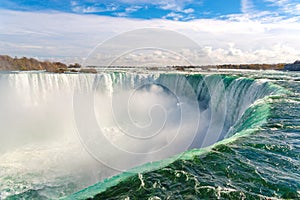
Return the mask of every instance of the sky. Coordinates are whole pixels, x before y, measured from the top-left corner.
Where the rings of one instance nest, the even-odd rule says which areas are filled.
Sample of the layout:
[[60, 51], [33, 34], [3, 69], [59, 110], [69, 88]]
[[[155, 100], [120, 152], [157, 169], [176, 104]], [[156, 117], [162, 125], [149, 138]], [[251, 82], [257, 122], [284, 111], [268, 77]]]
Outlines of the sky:
[[[300, 58], [300, 0], [167, 0], [122, 0], [116, 1], [78, 0], [0, 0], [0, 54], [22, 57], [23, 56], [60, 61], [68, 63], [82, 62], [96, 53], [99, 59], [106, 58], [109, 54], [113, 55], [111, 48], [104, 52], [103, 47], [109, 45], [115, 49], [123, 49], [116, 38], [126, 40], [122, 45], [137, 47], [133, 45], [140, 36], [128, 37], [127, 33], [144, 35], [144, 41], [148, 38], [162, 40], [162, 37], [170, 42], [161, 41], [165, 46], [158, 45], [157, 48], [171, 50], [170, 46], [174, 45], [180, 38], [176, 41], [159, 36], [157, 29], [166, 30], [163, 34], [168, 34], [172, 31], [187, 38], [187, 43], [174, 53], [160, 53], [156, 52], [154, 56], [159, 55], [160, 62], [174, 61], [174, 55], [180, 54], [190, 60], [192, 64], [206, 64], [203, 60], [195, 58], [203, 54], [210, 58], [211, 63], [216, 64], [241, 63], [269, 63], [292, 62]], [[126, 65], [149, 59], [149, 55], [154, 53], [149, 51], [140, 51], [138, 55], [136, 49], [132, 55], [127, 52], [123, 59], [119, 59], [119, 64], [126, 61]], [[191, 49], [187, 50], [187, 45], [191, 43], [194, 49], [193, 42], [197, 45], [198, 50]], [[141, 29], [149, 29], [147, 33], [135, 31]], [[158, 34], [155, 38], [150, 34]], [[153, 33], [150, 28], [155, 28]], [[126, 51], [132, 49], [126, 47]]]

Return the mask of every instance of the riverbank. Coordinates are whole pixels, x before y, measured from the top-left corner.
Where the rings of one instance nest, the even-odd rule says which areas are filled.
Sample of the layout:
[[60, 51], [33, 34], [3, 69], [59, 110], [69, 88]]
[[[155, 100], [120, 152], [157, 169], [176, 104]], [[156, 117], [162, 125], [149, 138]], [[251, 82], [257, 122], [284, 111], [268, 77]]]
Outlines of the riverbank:
[[[24, 57], [20, 58], [13, 58], [7, 55], [0, 55], [0, 71], [26, 71], [43, 70], [48, 72], [59, 73], [97, 73], [96, 68], [99, 66], [92, 66], [83, 68], [80, 64], [76, 63], [68, 65], [61, 62], [40, 61], [36, 59]], [[296, 61], [293, 63], [288, 63], [266, 64], [226, 64], [218, 65], [196, 66], [167, 66], [167, 68], [174, 69], [178, 71], [187, 71], [195, 69], [202, 69], [206, 70], [215, 69], [238, 69], [261, 70], [279, 70], [296, 71], [300, 71], [300, 61]], [[154, 71], [158, 69], [158, 67], [153, 66], [148, 69], [154, 70]], [[99, 67], [100, 69], [107, 67]], [[125, 66], [120, 68], [126, 68]]]

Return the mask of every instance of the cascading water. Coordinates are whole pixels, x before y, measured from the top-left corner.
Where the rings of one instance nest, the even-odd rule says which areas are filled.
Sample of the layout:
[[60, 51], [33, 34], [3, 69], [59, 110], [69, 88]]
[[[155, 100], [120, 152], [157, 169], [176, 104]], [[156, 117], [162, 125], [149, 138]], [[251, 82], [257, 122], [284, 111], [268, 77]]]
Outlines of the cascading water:
[[9, 73], [0, 75], [1, 108], [0, 119], [1, 132], [0, 137], [0, 197], [5, 198], [15, 195], [51, 198], [62, 197], [116, 174], [121, 170], [126, 170], [148, 162], [161, 160], [181, 153], [189, 149], [206, 147], [232, 135], [242, 128], [238, 123], [249, 107], [257, 100], [276, 93], [279, 89], [266, 82], [233, 76], [207, 75], [150, 74], [113, 73], [91, 74]]

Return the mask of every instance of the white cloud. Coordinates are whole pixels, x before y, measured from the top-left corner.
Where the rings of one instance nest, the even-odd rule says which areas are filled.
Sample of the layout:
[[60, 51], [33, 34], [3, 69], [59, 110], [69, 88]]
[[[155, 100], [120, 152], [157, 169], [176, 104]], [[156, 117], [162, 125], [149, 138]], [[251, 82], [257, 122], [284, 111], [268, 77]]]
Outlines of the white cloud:
[[189, 13], [193, 13], [194, 11], [194, 9], [190, 8], [183, 10], [183, 12], [187, 14]]
[[241, 0], [241, 11], [244, 13], [248, 13], [253, 12], [253, 8], [254, 8], [253, 4], [251, 0]]
[[170, 19], [170, 18], [176, 21], [177, 21], [183, 18], [184, 16], [178, 13], [172, 12], [170, 13], [169, 13], [165, 16], [162, 18], [166, 19]]
[[174, 2], [172, 3], [165, 2], [163, 2], [159, 4], [161, 9], [166, 10], [173, 10], [177, 11], [182, 9], [178, 6], [179, 5]]
[[298, 20], [299, 22], [300, 12], [300, 2], [292, 1], [294, 0], [263, 0], [263, 4], [270, 7], [270, 9], [266, 10], [262, 10], [260, 9], [258, 4], [254, 3], [256, 1], [250, 0], [241, 0], [240, 2], [241, 8], [241, 12], [244, 14], [234, 14], [230, 16], [239, 20], [257, 20], [266, 22], [282, 20], [283, 19]]
[[229, 44], [227, 48], [220, 48], [214, 49], [211, 47], [207, 47], [210, 58], [216, 63], [232, 64], [236, 64], [263, 63], [286, 63], [291, 62], [295, 60], [300, 57], [300, 52], [295, 49], [289, 46], [278, 43], [272, 46], [266, 47], [261, 48], [256, 50], [243, 50], [239, 48]]
[[79, 3], [75, 1], [71, 1], [71, 8], [73, 12], [80, 13], [94, 13], [107, 12], [116, 11], [118, 8], [119, 7], [114, 4], [101, 5], [101, 6], [97, 4], [93, 5], [88, 5], [90, 6], [79, 4]]
[[143, 7], [141, 6], [132, 6], [127, 8], [124, 10], [128, 13], [136, 12], [137, 11]]
[[263, 0], [263, 4], [270, 7], [270, 9], [266, 10], [261, 10], [259, 9], [259, 5], [256, 5], [253, 0], [241, 0], [241, 10], [243, 14], [237, 15], [232, 15], [233, 17], [240, 18], [255, 20], [273, 21], [280, 20], [284, 19], [297, 20], [299, 21], [300, 13], [300, 2], [298, 1], [299, 2], [292, 0]]
[[70, 3], [72, 7], [75, 6], [77, 6], [79, 4], [75, 1], [71, 1]]
[[[82, 58], [86, 57], [91, 50], [98, 44], [115, 35], [128, 31], [140, 28], [159, 28], [176, 31], [185, 35], [198, 43], [202, 53], [205, 52], [209, 55], [214, 63], [261, 63], [292, 62], [300, 57], [300, 37], [299, 39], [300, 26], [299, 22], [294, 20], [280, 20], [263, 22], [256, 20], [238, 20], [234, 21], [230, 20], [203, 19], [184, 22], [160, 19], [142, 20], [108, 17], [93, 15], [81, 15], [62, 13], [35, 13], [16, 11], [0, 10], [0, 54], [8, 54], [12, 56], [50, 57], [66, 60]], [[186, 51], [187, 56], [197, 56], [195, 53]], [[171, 17], [180, 17], [173, 13]], [[179, 41], [174, 41], [175, 45]]]
[[[173, 11], [176, 12], [191, 13], [192, 11], [192, 9], [185, 9], [185, 6], [190, 3], [195, 3], [193, 0], [120, 0], [120, 2], [129, 4], [138, 5], [153, 5], [159, 7], [160, 9]], [[198, 4], [202, 1], [198, 2], [197, 2]]]
[[114, 15], [118, 17], [126, 17], [130, 16], [130, 14], [135, 12], [143, 8], [142, 6], [132, 6], [124, 9], [126, 10], [123, 12], [115, 12]]
[[[178, 21], [186, 21], [190, 20], [195, 19], [195, 16], [193, 14], [189, 14], [190, 11], [186, 11], [188, 12], [184, 14], [181, 12], [171, 12], [161, 18], [164, 19], [168, 19]], [[184, 15], [187, 14], [189, 15]]]
[[272, 4], [270, 5], [277, 6], [279, 10], [277, 11], [287, 13], [294, 15], [300, 15], [300, 3], [299, 1], [287, 0], [265, 0], [263, 1], [267, 2]]

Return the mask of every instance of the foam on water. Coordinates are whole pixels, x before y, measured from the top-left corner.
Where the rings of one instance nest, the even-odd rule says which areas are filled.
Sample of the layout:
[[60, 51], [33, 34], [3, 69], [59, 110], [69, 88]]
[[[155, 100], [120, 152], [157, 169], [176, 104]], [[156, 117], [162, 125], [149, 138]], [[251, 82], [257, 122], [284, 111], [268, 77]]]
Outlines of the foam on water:
[[[115, 169], [126, 170], [147, 163], [144, 167], [137, 170], [160, 168], [177, 159], [183, 151], [187, 156], [202, 148], [210, 146], [243, 130], [254, 127], [265, 120], [268, 110], [265, 103], [251, 105], [257, 100], [273, 94], [277, 94], [279, 90], [267, 82], [233, 76], [205, 75], [151, 74], [113, 73], [89, 74], [76, 74], [21, 73], [17, 74], [0, 74], [0, 91], [2, 95], [0, 102], [1, 111], [0, 118], [1, 131], [0, 138], [1, 143], [0, 150], [0, 197], [4, 198], [16, 195], [34, 195], [38, 197], [53, 198], [62, 197], [112, 176], [121, 173]], [[95, 113], [95, 119], [104, 139], [120, 149], [112, 152], [101, 139], [99, 142], [99, 135], [89, 135], [89, 130], [93, 128], [92, 119], [80, 114], [91, 105], [88, 97], [93, 96], [92, 107]], [[87, 132], [82, 132], [78, 124], [82, 121], [86, 122]], [[260, 110], [262, 118], [257, 118], [255, 110]], [[121, 174], [122, 179], [128, 177], [131, 172]], [[105, 154], [94, 155], [101, 150]], [[247, 124], [246, 128], [239, 124]], [[99, 155], [103, 161], [99, 162]], [[108, 185], [113, 185], [111, 180]]]

